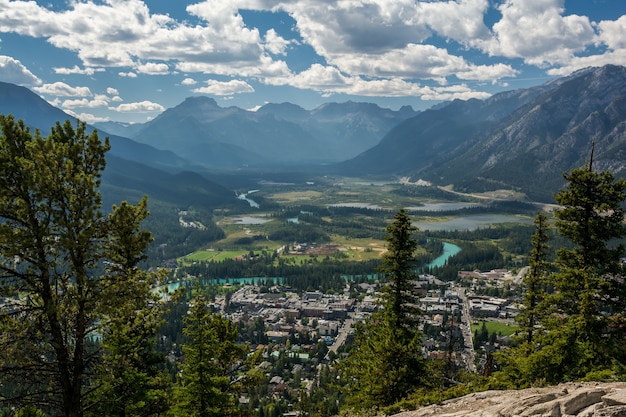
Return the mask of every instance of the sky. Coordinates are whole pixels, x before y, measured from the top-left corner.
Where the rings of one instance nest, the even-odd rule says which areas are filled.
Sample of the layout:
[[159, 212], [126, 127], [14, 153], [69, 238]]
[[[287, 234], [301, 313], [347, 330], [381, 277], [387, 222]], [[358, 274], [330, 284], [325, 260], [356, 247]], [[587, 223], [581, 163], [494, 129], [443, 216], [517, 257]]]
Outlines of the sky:
[[205, 95], [214, 98], [220, 106], [256, 110], [264, 104], [290, 102], [310, 110], [326, 102], [370, 102], [395, 110], [407, 104], [420, 111], [446, 100], [486, 98], [500, 91], [531, 87], [586, 67], [609, 64], [626, 65], [626, 0], [195, 0], [106, 0], [16, 1], [0, 0], [0, 81], [26, 86], [55, 106], [84, 121], [146, 122], [191, 96]]

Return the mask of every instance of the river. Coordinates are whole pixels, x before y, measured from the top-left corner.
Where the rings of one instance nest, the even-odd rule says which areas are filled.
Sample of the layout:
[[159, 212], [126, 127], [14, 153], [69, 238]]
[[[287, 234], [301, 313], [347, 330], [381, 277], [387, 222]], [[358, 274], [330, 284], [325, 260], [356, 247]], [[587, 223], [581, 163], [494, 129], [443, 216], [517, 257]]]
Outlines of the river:
[[247, 197], [251, 194], [257, 192], [261, 190], [251, 190], [246, 193], [243, 193], [238, 195], [236, 194], [238, 199], [246, 201], [249, 203], [250, 207], [255, 208], [260, 208], [260, 205], [255, 201]]
[[458, 246], [447, 242], [443, 242], [443, 253], [438, 257], [427, 265], [428, 268], [437, 267], [442, 267], [447, 261], [450, 257], [455, 255], [461, 251], [461, 248]]

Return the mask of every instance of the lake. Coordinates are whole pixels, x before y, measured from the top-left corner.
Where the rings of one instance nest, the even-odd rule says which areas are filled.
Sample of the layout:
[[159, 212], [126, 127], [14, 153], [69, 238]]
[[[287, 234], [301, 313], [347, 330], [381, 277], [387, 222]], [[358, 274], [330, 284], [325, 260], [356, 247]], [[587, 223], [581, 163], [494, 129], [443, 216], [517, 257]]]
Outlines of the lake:
[[406, 210], [413, 211], [451, 211], [458, 210], [466, 208], [479, 207], [482, 205], [478, 203], [458, 202], [442, 202], [440, 203], [425, 203], [421, 206], [417, 206], [407, 207]]
[[443, 221], [417, 221], [412, 223], [422, 231], [430, 230], [435, 231], [474, 230], [480, 228], [484, 228], [501, 223], [533, 224], [533, 219], [514, 215], [498, 214], [481, 214], [477, 215], [472, 215], [456, 217]]

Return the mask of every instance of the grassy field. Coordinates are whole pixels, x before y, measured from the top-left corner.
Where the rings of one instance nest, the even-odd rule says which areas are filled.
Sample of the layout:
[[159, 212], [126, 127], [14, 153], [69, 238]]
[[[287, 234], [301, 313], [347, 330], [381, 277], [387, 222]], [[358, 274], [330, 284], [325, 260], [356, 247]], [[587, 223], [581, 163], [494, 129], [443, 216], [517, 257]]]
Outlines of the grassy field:
[[[519, 326], [512, 324], [505, 323], [496, 321], [484, 321], [485, 324], [489, 333], [494, 333], [500, 334], [504, 336], [508, 336], [516, 332], [519, 328]], [[481, 329], [483, 321], [481, 321], [476, 324], [472, 324], [471, 327], [472, 332], [474, 332]]]
[[246, 254], [249, 251], [241, 250], [228, 250], [220, 251], [210, 249], [212, 250], [203, 250], [197, 251], [191, 254], [184, 257], [183, 262], [220, 261], [225, 259], [229, 259]]

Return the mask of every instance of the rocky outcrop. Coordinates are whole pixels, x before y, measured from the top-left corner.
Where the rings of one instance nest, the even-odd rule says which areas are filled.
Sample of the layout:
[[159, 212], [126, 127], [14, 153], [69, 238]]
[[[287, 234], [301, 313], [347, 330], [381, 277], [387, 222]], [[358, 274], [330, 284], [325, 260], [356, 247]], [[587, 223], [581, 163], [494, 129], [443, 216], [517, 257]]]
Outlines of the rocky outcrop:
[[489, 391], [471, 394], [460, 398], [449, 400], [441, 404], [428, 406], [414, 411], [404, 412], [393, 417], [536, 417], [626, 417], [626, 383], [569, 383], [545, 388], [532, 388], [521, 390], [495, 391]]

